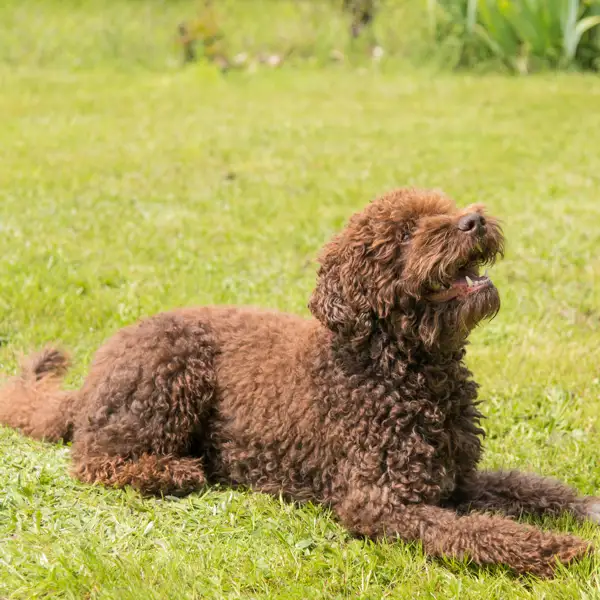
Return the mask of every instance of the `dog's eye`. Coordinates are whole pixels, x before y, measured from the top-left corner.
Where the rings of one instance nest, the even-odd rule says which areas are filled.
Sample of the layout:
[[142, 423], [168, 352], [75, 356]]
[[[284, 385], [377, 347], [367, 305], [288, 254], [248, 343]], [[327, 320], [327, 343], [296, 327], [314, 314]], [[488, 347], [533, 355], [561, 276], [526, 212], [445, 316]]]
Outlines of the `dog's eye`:
[[404, 242], [408, 242], [411, 239], [412, 235], [411, 231], [404, 231], [402, 235], [401, 240], [404, 244]]

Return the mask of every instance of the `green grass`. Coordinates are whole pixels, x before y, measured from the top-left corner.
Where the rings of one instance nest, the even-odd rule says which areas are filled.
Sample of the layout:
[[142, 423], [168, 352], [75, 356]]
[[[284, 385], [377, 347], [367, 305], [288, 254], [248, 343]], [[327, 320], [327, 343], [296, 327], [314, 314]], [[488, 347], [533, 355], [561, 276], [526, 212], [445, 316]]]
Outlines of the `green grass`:
[[[318, 247], [373, 196], [399, 185], [442, 187], [462, 204], [481, 200], [503, 220], [508, 243], [507, 257], [492, 273], [504, 301], [499, 317], [473, 334], [468, 360], [478, 379], [488, 415], [485, 467], [516, 467], [562, 478], [585, 493], [600, 493], [600, 199], [600, 159], [596, 133], [600, 128], [600, 78], [566, 75], [519, 79], [439, 75], [382, 69], [300, 68], [223, 77], [208, 68], [123, 68], [106, 55], [96, 64], [89, 48], [88, 63], [75, 70], [63, 54], [50, 55], [48, 62], [0, 59], [0, 372], [14, 373], [19, 354], [56, 339], [74, 351], [75, 368], [68, 383], [78, 385], [97, 346], [120, 327], [142, 316], [175, 306], [211, 303], [253, 304], [306, 314]], [[134, 493], [80, 485], [68, 476], [69, 449], [30, 441], [7, 429], [0, 431], [0, 598], [461, 598], [600, 598], [600, 558], [563, 570], [553, 582], [514, 578], [503, 568], [477, 570], [463, 563], [427, 560], [418, 546], [352, 540], [325, 510], [310, 506], [296, 508], [263, 495], [214, 489], [180, 500], [143, 500]], [[578, 533], [600, 544], [600, 530], [563, 519], [542, 526]]]

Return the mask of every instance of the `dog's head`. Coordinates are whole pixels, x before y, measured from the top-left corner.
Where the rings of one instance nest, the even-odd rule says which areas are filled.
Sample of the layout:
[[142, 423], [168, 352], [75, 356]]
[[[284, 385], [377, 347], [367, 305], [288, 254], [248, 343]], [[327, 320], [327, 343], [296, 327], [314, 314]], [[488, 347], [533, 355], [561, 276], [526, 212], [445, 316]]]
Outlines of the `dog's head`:
[[325, 246], [321, 254], [317, 285], [308, 307], [319, 321], [334, 332], [351, 338], [356, 341], [367, 340], [379, 327], [407, 338], [420, 339], [428, 348], [441, 344], [453, 346], [465, 340], [470, 330], [485, 318], [493, 317], [500, 308], [499, 295], [494, 285], [482, 268], [493, 263], [503, 252], [503, 236], [498, 222], [485, 213], [482, 205], [473, 205], [461, 210], [449, 198], [438, 192], [412, 189], [400, 189], [376, 199], [361, 212], [354, 215], [346, 227]]

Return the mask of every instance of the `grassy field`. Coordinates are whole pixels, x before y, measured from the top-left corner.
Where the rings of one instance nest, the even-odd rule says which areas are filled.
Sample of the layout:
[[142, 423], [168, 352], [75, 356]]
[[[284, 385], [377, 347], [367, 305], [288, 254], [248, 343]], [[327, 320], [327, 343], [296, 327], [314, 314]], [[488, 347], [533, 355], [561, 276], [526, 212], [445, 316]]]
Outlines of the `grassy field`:
[[[14, 373], [19, 355], [54, 339], [73, 350], [75, 367], [68, 384], [78, 385], [97, 346], [120, 327], [146, 315], [176, 306], [210, 303], [254, 304], [303, 314], [314, 279], [316, 251], [350, 215], [376, 195], [401, 184], [443, 188], [462, 204], [481, 200], [502, 219], [507, 237], [507, 257], [492, 272], [504, 304], [499, 316], [474, 334], [468, 360], [480, 383], [488, 417], [486, 467], [516, 467], [559, 477], [587, 493], [600, 494], [600, 157], [597, 134], [600, 125], [600, 78], [570, 75], [518, 79], [398, 72], [390, 66], [355, 70], [342, 66], [321, 70], [311, 67], [222, 76], [207, 67], [121, 68], [109, 58], [75, 69], [59, 51], [48, 59], [10, 59], [0, 50], [0, 372]], [[600, 598], [600, 557], [561, 571], [556, 581], [517, 580], [502, 568], [478, 570], [464, 563], [427, 560], [418, 546], [352, 540], [325, 510], [311, 506], [296, 508], [263, 495], [212, 489], [183, 499], [143, 500], [133, 492], [82, 486], [68, 477], [69, 449], [30, 441], [7, 429], [0, 431], [0, 598], [289, 598]], [[563, 520], [542, 525], [580, 534], [600, 544], [600, 530]]]

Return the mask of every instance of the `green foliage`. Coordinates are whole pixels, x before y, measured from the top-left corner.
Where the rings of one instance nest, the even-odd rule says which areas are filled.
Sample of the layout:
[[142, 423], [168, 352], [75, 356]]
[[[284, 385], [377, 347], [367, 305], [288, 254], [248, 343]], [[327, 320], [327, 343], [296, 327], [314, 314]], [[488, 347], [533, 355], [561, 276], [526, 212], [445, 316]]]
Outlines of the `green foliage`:
[[[122, 70], [143, 66], [151, 70], [179, 69], [186, 41], [198, 42], [187, 48], [199, 58], [204, 57], [216, 64], [235, 65], [237, 58], [260, 62], [272, 55], [284, 58], [286, 65], [346, 63], [362, 66], [371, 63], [373, 46], [383, 47], [383, 61], [397, 68], [430, 65], [484, 68], [498, 67], [516, 72], [527, 72], [549, 68], [600, 69], [600, 0], [372, 0], [368, 1], [320, 0], [213, 0], [214, 16], [207, 15], [205, 0], [111, 0], [109, 12], [101, 0], [4, 0], [0, 5], [0, 64], [89, 69], [110, 63]], [[365, 11], [375, 17], [366, 25], [360, 23]], [[181, 23], [185, 25], [184, 32], [176, 30]], [[352, 30], [361, 33], [353, 39]]]
[[598, 41], [598, 27], [600, 23], [600, 3], [596, 0], [428, 0], [428, 8], [434, 36], [438, 41], [448, 37], [455, 37], [460, 47], [459, 64], [468, 66], [495, 57], [513, 71], [524, 73], [543, 67], [564, 68], [575, 66], [586, 68], [596, 68], [600, 66], [600, 45]]

